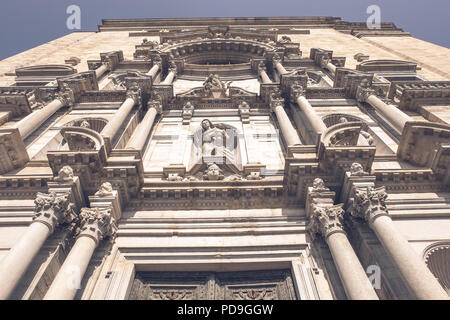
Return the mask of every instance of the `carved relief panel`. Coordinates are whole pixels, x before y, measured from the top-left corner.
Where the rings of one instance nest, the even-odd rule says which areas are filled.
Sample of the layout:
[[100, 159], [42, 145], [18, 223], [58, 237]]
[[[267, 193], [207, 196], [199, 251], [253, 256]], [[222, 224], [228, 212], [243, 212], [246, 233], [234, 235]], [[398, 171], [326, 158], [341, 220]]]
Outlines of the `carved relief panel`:
[[293, 300], [297, 299], [293, 284], [290, 270], [261, 270], [259, 271], [223, 272], [219, 273], [209, 272], [138, 272], [133, 283], [129, 298], [131, 300], [191, 300], [195, 299], [212, 300]]

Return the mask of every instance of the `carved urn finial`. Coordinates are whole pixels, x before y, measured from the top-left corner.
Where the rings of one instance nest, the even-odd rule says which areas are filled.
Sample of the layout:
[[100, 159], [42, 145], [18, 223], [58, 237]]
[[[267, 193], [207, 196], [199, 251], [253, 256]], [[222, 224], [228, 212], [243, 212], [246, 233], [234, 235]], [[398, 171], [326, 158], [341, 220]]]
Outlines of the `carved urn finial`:
[[59, 170], [58, 174], [53, 180], [57, 182], [61, 182], [65, 183], [69, 182], [73, 182], [74, 176], [73, 169], [69, 166], [64, 166]]
[[100, 186], [99, 190], [95, 193], [95, 196], [99, 196], [101, 197], [108, 196], [112, 196], [113, 194], [113, 188], [111, 183], [109, 182], [105, 182]]

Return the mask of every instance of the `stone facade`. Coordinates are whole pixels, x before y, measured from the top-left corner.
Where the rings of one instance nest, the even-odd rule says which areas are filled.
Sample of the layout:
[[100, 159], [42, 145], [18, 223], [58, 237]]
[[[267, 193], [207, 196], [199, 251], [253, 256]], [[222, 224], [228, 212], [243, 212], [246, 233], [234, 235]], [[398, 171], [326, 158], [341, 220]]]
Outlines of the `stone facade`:
[[414, 38], [391, 23], [383, 23], [380, 30], [368, 30], [364, 23], [349, 23], [335, 17], [313, 18], [159, 19], [103, 20], [98, 32], [73, 33], [0, 62], [0, 299], [371, 299], [448, 299], [450, 285], [450, 110], [450, 50]]

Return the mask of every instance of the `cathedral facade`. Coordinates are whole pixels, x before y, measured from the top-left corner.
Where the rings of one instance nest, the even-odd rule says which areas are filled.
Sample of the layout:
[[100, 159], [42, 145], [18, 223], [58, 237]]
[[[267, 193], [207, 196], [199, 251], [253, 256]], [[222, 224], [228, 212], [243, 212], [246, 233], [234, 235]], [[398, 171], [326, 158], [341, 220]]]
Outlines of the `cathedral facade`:
[[334, 17], [309, 18], [239, 18], [103, 20], [97, 32], [77, 32], [0, 61], [0, 299], [141, 299], [146, 300], [211, 299], [242, 300], [449, 299], [450, 279], [450, 50], [415, 38], [392, 23], [382, 23], [380, 29], [368, 29], [365, 23], [350, 23]]

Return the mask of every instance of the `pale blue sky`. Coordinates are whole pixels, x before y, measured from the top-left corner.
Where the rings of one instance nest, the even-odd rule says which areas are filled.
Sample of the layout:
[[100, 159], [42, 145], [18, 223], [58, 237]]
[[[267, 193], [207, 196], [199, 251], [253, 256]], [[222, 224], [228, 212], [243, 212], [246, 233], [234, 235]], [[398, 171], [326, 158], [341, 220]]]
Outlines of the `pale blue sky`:
[[450, 26], [450, 0], [309, 0], [305, 1], [297, 0], [142, 0], [4, 0], [1, 5], [0, 18], [0, 60], [72, 32], [66, 28], [66, 8], [73, 3], [81, 7], [81, 30], [88, 31], [95, 31], [103, 18], [138, 18], [203, 17], [257, 17], [280, 16], [335, 16], [347, 21], [366, 22], [368, 15], [365, 11], [370, 4], [378, 4], [381, 9], [381, 17], [383, 22], [393, 22], [399, 27], [411, 33], [418, 38], [450, 48], [450, 38], [449, 34]]

